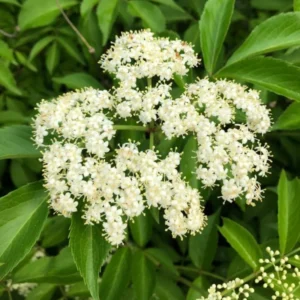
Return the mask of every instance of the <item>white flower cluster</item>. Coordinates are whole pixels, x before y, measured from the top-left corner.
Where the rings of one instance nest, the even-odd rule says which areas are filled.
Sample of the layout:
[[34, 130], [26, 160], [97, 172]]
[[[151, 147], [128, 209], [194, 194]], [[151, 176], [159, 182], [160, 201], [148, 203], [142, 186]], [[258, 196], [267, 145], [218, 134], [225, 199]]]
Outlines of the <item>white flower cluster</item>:
[[200, 298], [199, 300], [227, 300], [244, 299], [248, 299], [253, 292], [254, 294], [254, 289], [247, 284], [242, 284], [244, 283], [242, 279], [237, 278], [233, 280], [226, 283], [220, 284], [213, 284], [208, 290], [208, 295], [209, 296]]
[[[45, 184], [50, 193], [50, 199], [52, 208], [65, 216], [69, 216], [84, 204], [83, 216], [87, 224], [102, 222], [105, 235], [111, 244], [118, 245], [125, 239], [126, 220], [142, 214], [145, 208], [153, 206], [164, 209], [166, 224], [174, 236], [182, 236], [189, 232], [193, 234], [201, 231], [205, 223], [199, 192], [186, 184], [181, 178], [178, 168], [180, 157], [179, 153], [171, 152], [164, 160], [160, 160], [156, 152], [151, 149], [141, 153], [135, 143], [124, 144], [114, 153], [110, 146], [114, 144], [115, 132], [125, 125], [113, 123], [119, 120], [130, 118], [143, 124], [143, 131], [160, 130], [169, 138], [191, 134], [197, 136], [198, 146], [197, 156], [199, 163], [196, 174], [203, 184], [209, 187], [220, 184], [223, 199], [230, 202], [240, 197], [245, 197], [248, 205], [261, 198], [261, 190], [255, 174], [264, 176], [268, 170], [269, 154], [267, 148], [256, 142], [256, 134], [266, 133], [270, 125], [269, 111], [260, 103], [258, 93], [235, 83], [222, 80], [214, 82], [203, 79], [187, 86], [185, 91], [177, 100], [171, 97], [171, 84], [166, 82], [175, 74], [185, 75], [189, 68], [198, 65], [198, 60], [191, 46], [179, 40], [174, 41], [164, 38], [156, 38], [149, 30], [139, 32], [129, 32], [116, 39], [115, 44], [102, 59], [102, 67], [116, 76], [120, 82], [110, 91], [101, 91], [90, 88], [65, 94], [50, 102], [42, 101], [38, 107], [38, 114], [35, 120], [35, 141], [37, 145], [44, 148], [43, 157]], [[246, 115], [246, 125], [235, 125], [237, 109]], [[141, 78], [147, 78], [148, 86], [144, 89], [138, 87]], [[158, 82], [152, 86], [152, 77]]]
[[114, 73], [121, 82], [121, 86], [130, 88], [136, 86], [137, 79], [157, 77], [161, 80], [171, 80], [174, 74], [182, 75], [186, 75], [190, 68], [196, 66], [199, 61], [193, 50], [192, 46], [183, 41], [177, 40], [172, 41], [167, 38], [156, 38], [150, 30], [143, 30], [139, 32], [124, 32], [120, 37], [116, 37], [116, 41], [113, 45], [102, 58], [101, 63], [102, 68], [110, 73]]

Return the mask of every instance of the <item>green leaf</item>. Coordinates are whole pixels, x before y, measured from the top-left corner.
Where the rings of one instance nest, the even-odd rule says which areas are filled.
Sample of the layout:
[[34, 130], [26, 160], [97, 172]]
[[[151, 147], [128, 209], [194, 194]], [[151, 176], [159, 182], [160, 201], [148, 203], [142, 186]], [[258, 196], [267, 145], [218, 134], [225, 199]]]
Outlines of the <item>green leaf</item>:
[[75, 283], [69, 286], [69, 288], [66, 292], [66, 295], [70, 297], [81, 297], [85, 299], [87, 299], [91, 296], [89, 291], [86, 286], [84, 282], [83, 281], [81, 282]]
[[299, 83], [300, 73], [300, 68], [296, 67], [281, 60], [268, 57], [252, 57], [225, 67], [216, 74], [217, 77], [231, 78], [256, 84], [278, 94], [297, 101], [300, 101], [300, 87]]
[[298, 241], [300, 236], [300, 213], [299, 215], [300, 207], [299, 195], [300, 191], [300, 179], [296, 179], [289, 181], [284, 170], [283, 170], [281, 174], [278, 186], [278, 229], [280, 246], [280, 250], [282, 255], [292, 250], [295, 245]]
[[[195, 300], [202, 299], [199, 297], [206, 297], [207, 295], [207, 289], [209, 286], [208, 282], [206, 281], [204, 277], [200, 276], [193, 281], [193, 286], [192, 286], [189, 288], [186, 300]], [[193, 287], [197, 287], [197, 291], [195, 288]]]
[[12, 181], [16, 187], [20, 187], [24, 185], [37, 180], [37, 179], [34, 173], [29, 169], [25, 166], [20, 163], [19, 161], [14, 160], [11, 162], [10, 169], [10, 173]]
[[48, 210], [46, 201], [47, 195], [44, 190], [41, 183], [34, 183], [25, 186], [14, 191], [5, 196], [0, 199], [0, 261], [4, 263], [0, 268], [0, 280], [13, 269], [29, 252], [37, 240], [39, 236], [47, 216]]
[[12, 279], [14, 283], [32, 282], [41, 283], [53, 283], [61, 285], [64, 284], [68, 284], [80, 281], [81, 279], [80, 275], [77, 271], [74, 261], [72, 257], [70, 248], [68, 247], [60, 251], [59, 255], [52, 257], [44, 257], [32, 262], [26, 264], [13, 275]]
[[156, 278], [155, 277], [155, 268], [153, 264], [147, 259], [142, 251], [138, 250], [134, 254], [134, 258], [132, 266], [132, 276], [133, 286], [137, 299], [142, 300], [149, 300], [152, 295], [154, 290]]
[[57, 66], [59, 62], [60, 56], [60, 50], [57, 43], [55, 42], [53, 42], [51, 46], [48, 49], [46, 53], [46, 65], [48, 72], [49, 72], [51, 76]]
[[4, 3], [11, 4], [15, 5], [20, 6], [20, 3], [16, 0], [0, 0], [0, 3]]
[[0, 159], [24, 158], [33, 158], [40, 157], [40, 152], [34, 147], [31, 139], [32, 137], [31, 129], [29, 126], [19, 125], [14, 125], [12, 126], [0, 128], [0, 145], [1, 143], [0, 152]]
[[209, 0], [206, 4], [202, 15], [199, 23], [200, 29], [200, 35], [201, 47], [203, 55], [205, 67], [209, 74], [213, 74], [215, 68], [228, 30], [233, 12], [235, 0]]
[[299, 45], [300, 41], [300, 13], [292, 13], [280, 14], [275, 16], [267, 19], [267, 20], [257, 26], [251, 33], [243, 44], [236, 50], [226, 64], [228, 65], [244, 59], [251, 56], [272, 52], [282, 49], [291, 47]]
[[80, 8], [80, 12], [81, 16], [84, 16], [85, 15], [92, 10], [95, 5], [100, 1], [98, 0], [83, 0], [81, 3]]
[[46, 222], [45, 226], [41, 234], [41, 239], [40, 237], [42, 247], [47, 248], [55, 246], [67, 240], [69, 232], [70, 223], [70, 219], [66, 218], [62, 216], [53, 216], [55, 217], [48, 218]]
[[195, 137], [190, 137], [186, 143], [184, 147], [184, 148], [180, 163], [180, 171], [184, 177], [187, 182], [189, 182], [190, 186], [194, 188], [198, 188], [199, 182], [197, 178], [196, 172], [197, 160], [197, 154], [196, 152], [198, 148], [197, 139], [193, 138]]
[[283, 11], [292, 8], [292, 4], [293, 0], [262, 0], [264, 1], [258, 0], [251, 0], [251, 6], [257, 9], [266, 10], [272, 10]]
[[170, 7], [174, 9], [179, 11], [184, 12], [186, 13], [182, 7], [177, 4], [176, 3], [174, 0], [153, 0], [151, 1], [156, 2]]
[[47, 36], [39, 40], [38, 41], [38, 42], [34, 44], [29, 55], [29, 61], [31, 61], [51, 42], [52, 42], [54, 38], [51, 36]]
[[[40, 0], [26, 0], [23, 4], [20, 11], [18, 18], [18, 23], [21, 30], [39, 27], [47, 25], [53, 22], [58, 15], [60, 14], [60, 10], [56, 0], [50, 0], [44, 1], [41, 6]], [[60, 0], [59, 2], [62, 9], [71, 7], [79, 3], [75, 0]]]
[[99, 27], [101, 31], [103, 36], [102, 45], [106, 44], [110, 36], [111, 29], [116, 17], [118, 4], [120, 2], [117, 0], [101, 0], [98, 5], [96, 14], [97, 14], [98, 21]]
[[219, 220], [219, 212], [216, 213], [208, 217], [208, 224], [204, 229], [202, 233], [199, 233], [189, 238], [189, 255], [194, 265], [202, 269], [209, 269], [210, 266], [215, 256], [217, 248], [218, 240], [218, 231], [217, 227]]
[[15, 54], [17, 59], [20, 64], [24, 66], [30, 70], [34, 72], [37, 72], [37, 68], [32, 64], [24, 54], [18, 51], [16, 51]]
[[76, 44], [71, 40], [70, 39], [62, 38], [58, 37], [57, 39], [58, 43], [63, 47], [68, 54], [78, 62], [82, 64], [83, 65], [85, 65], [85, 62], [82, 55], [80, 51], [78, 51]]
[[294, 11], [300, 11], [300, 0], [294, 0], [293, 3], [293, 7]]
[[158, 276], [156, 281], [155, 294], [159, 300], [184, 300], [185, 298], [181, 289], [177, 286], [175, 282], [166, 277], [162, 276]]
[[72, 219], [70, 231], [70, 245], [72, 253], [75, 263], [89, 290], [93, 298], [94, 299], [99, 300], [99, 290], [98, 281], [100, 269], [104, 263], [109, 253], [110, 248], [110, 244], [106, 241], [102, 234], [102, 231], [99, 225], [85, 225], [80, 213], [76, 213], [72, 215]]
[[100, 284], [100, 300], [111, 300], [120, 299], [128, 283], [130, 278], [128, 275], [130, 273], [131, 259], [131, 253], [129, 248], [121, 248], [116, 251], [107, 267], [106, 268], [103, 275], [102, 280]]
[[190, 25], [190, 27], [185, 31], [184, 36], [184, 40], [185, 40], [195, 46], [194, 47], [195, 52], [199, 53], [201, 51], [200, 44], [200, 34], [199, 27], [198, 23], [197, 23]]
[[152, 233], [152, 220], [148, 210], [144, 215], [142, 214], [136, 217], [129, 223], [132, 236], [134, 240], [140, 247], [144, 247], [147, 244], [151, 237]]
[[3, 86], [8, 89], [8, 90], [14, 94], [18, 95], [22, 95], [22, 93], [18, 87], [17, 86], [14, 78], [13, 75], [10, 70], [5, 64], [1, 63], [0, 66], [0, 87], [1, 85]]
[[260, 248], [252, 234], [246, 229], [237, 223], [227, 218], [223, 218], [223, 226], [218, 229], [224, 237], [225, 237], [227, 241], [231, 246], [253, 269], [257, 269], [259, 266], [259, 259], [263, 256]]
[[15, 111], [8, 110], [4, 111], [0, 111], [0, 123], [3, 124], [13, 124], [11, 123], [20, 124], [26, 124], [30, 123], [31, 119], [29, 117], [25, 117], [22, 113]]
[[75, 89], [87, 87], [91, 87], [96, 88], [103, 89], [103, 86], [93, 77], [90, 74], [82, 72], [77, 72], [79, 73], [73, 73], [60, 77], [55, 77], [54, 76], [53, 81], [57, 83], [66, 85], [67, 87], [71, 89]]
[[300, 129], [300, 103], [295, 102], [288, 106], [288, 107], [279, 117], [276, 122], [271, 129], [276, 130], [293, 130]]
[[160, 10], [159, 7], [147, 1], [130, 1], [128, 5], [132, 12], [142, 19], [149, 28], [154, 32], [161, 32], [165, 30], [166, 28], [166, 21], [164, 16]]
[[56, 288], [56, 285], [52, 284], [44, 283], [39, 285], [35, 288], [27, 295], [26, 300], [51, 300]]
[[3, 58], [9, 61], [9, 62], [13, 60], [13, 52], [8, 45], [8, 44], [1, 40], [0, 41], [0, 58]]

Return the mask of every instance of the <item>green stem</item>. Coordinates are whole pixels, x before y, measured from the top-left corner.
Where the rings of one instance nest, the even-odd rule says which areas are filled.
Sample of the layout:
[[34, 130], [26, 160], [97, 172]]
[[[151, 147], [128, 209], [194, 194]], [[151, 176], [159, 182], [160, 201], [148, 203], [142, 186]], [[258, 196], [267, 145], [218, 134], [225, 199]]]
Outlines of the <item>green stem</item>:
[[149, 131], [149, 128], [147, 127], [136, 125], [115, 125], [113, 126], [114, 130], [129, 130], [127, 131], [133, 130], [138, 131], [142, 131], [146, 132]]
[[[255, 278], [260, 274], [263, 272], [259, 270], [258, 271], [251, 274], [244, 278], [243, 279], [243, 283], [236, 286], [235, 288], [237, 288], [249, 281]], [[285, 257], [289, 257], [295, 254], [300, 251], [300, 247], [299, 247], [289, 253], [285, 255]], [[265, 266], [264, 267], [264, 272], [269, 269], [273, 266], [273, 263], [270, 263]], [[223, 296], [227, 294], [230, 291], [226, 290], [222, 293], [220, 294]], [[280, 258], [276, 260], [274, 264], [278, 263], [279, 262], [281, 258]]]
[[154, 132], [152, 131], [150, 132], [149, 143], [149, 149], [153, 149], [154, 147]]
[[213, 278], [223, 281], [226, 281], [226, 278], [223, 277], [209, 272], [207, 271], [200, 270], [196, 268], [181, 266], [177, 266], [175, 267], [179, 270], [193, 272]]
[[10, 289], [8, 287], [7, 291], [9, 300], [13, 300]]

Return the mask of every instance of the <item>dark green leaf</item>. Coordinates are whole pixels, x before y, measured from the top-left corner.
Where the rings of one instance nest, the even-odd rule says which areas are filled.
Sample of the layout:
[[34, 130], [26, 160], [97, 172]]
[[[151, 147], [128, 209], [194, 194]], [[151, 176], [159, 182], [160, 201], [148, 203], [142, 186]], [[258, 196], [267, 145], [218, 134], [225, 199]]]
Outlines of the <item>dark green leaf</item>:
[[38, 40], [38, 42], [34, 44], [29, 55], [29, 59], [30, 61], [34, 59], [49, 43], [53, 41], [53, 37], [51, 36], [47, 36], [42, 39]]
[[14, 268], [29, 252], [37, 240], [39, 236], [48, 213], [48, 210], [46, 201], [47, 195], [44, 190], [41, 183], [34, 183], [25, 186], [14, 191], [5, 196], [0, 199], [0, 262], [5, 263], [0, 268], [0, 278], [2, 278]]
[[81, 2], [80, 9], [80, 13], [83, 17], [85, 15], [90, 11], [91, 11], [95, 5], [100, 1], [98, 0], [84, 0]]
[[58, 42], [70, 56], [83, 65], [85, 65], [85, 62], [81, 53], [78, 49], [76, 44], [70, 39], [62, 38], [58, 37], [57, 40]]
[[132, 266], [132, 274], [133, 286], [137, 299], [142, 300], [149, 300], [152, 295], [154, 290], [156, 277], [154, 265], [147, 259], [142, 251], [139, 250], [134, 254], [134, 258]]
[[72, 215], [72, 219], [70, 231], [70, 246], [75, 263], [89, 290], [94, 300], [95, 299], [99, 299], [99, 291], [98, 280], [101, 267], [104, 263], [109, 253], [110, 245], [105, 239], [102, 234], [102, 231], [99, 225], [86, 225], [79, 212]]
[[91, 296], [89, 291], [84, 282], [83, 281], [81, 282], [75, 283], [69, 286], [69, 288], [67, 292], [66, 291], [67, 296], [72, 297], [83, 297], [88, 298]]
[[246, 229], [237, 223], [227, 218], [223, 218], [223, 222], [224, 222], [223, 226], [218, 229], [224, 237], [225, 237], [227, 241], [236, 251], [253, 269], [257, 269], [259, 266], [259, 259], [263, 256], [260, 248], [256, 241], [250, 232]]
[[172, 281], [166, 277], [162, 276], [158, 276], [156, 282], [155, 293], [159, 300], [181, 300], [185, 299], [182, 290], [178, 287], [174, 281]]
[[62, 216], [53, 216], [55, 217], [48, 218], [44, 228], [41, 234], [41, 243], [42, 247], [46, 248], [51, 247], [58, 245], [64, 241], [66, 241], [68, 237], [70, 224], [70, 219], [66, 218]]
[[147, 244], [151, 237], [152, 231], [152, 220], [148, 211], [143, 215], [144, 214], [142, 214], [134, 218], [133, 219], [129, 224], [130, 226], [130, 230], [134, 240], [140, 247], [144, 247]]
[[52, 257], [44, 257], [32, 262], [30, 262], [24, 266], [13, 275], [13, 282], [18, 283], [26, 282], [49, 283], [64, 284], [68, 284], [80, 281], [81, 279], [80, 275], [77, 271], [74, 261], [72, 257], [70, 247], [62, 249], [58, 256]]
[[13, 52], [8, 45], [8, 44], [1, 40], [0, 41], [0, 58], [3, 58], [9, 61], [12, 61], [13, 59]]
[[130, 278], [128, 275], [130, 271], [131, 261], [131, 253], [129, 248], [120, 248], [112, 257], [111, 261], [106, 268], [104, 272], [100, 286], [100, 300], [112, 300], [119, 299], [123, 293], [128, 283]]
[[284, 254], [292, 250], [295, 245], [298, 241], [300, 236], [300, 213], [299, 215], [300, 207], [299, 195], [300, 191], [300, 179], [295, 179], [291, 181], [288, 180], [284, 169], [281, 174], [278, 186], [278, 229], [280, 246], [280, 250], [282, 254]]
[[14, 159], [11, 163], [10, 168], [10, 173], [12, 181], [16, 187], [20, 187], [24, 185], [37, 180], [37, 179], [34, 173], [29, 169], [25, 166], [23, 165], [19, 162], [15, 160]]
[[55, 42], [53, 42], [51, 46], [48, 49], [46, 53], [46, 66], [51, 76], [53, 72], [54, 72], [54, 70], [57, 66], [59, 62], [60, 56], [60, 50], [57, 43]]
[[93, 77], [87, 73], [79, 72], [81, 73], [73, 73], [66, 75], [62, 77], [54, 77], [53, 80], [54, 82], [66, 85], [67, 87], [71, 89], [75, 89], [87, 87], [91, 87], [96, 88], [103, 89], [103, 86]]
[[[193, 286], [189, 288], [186, 300], [197, 300], [207, 296], [207, 289], [209, 286], [208, 282], [206, 281], [204, 277], [200, 276], [193, 281]], [[193, 287], [197, 287], [197, 291], [195, 288]]]
[[0, 152], [0, 159], [24, 158], [33, 158], [40, 157], [40, 152], [33, 146], [31, 129], [29, 126], [17, 125], [12, 126], [0, 128], [0, 145], [1, 143]]
[[250, 58], [225, 67], [218, 72], [217, 77], [227, 77], [248, 82], [259, 85], [273, 92], [294, 100], [300, 101], [300, 87], [299, 83], [300, 73], [300, 68], [296, 67], [281, 60], [275, 59], [268, 57], [253, 57], [255, 58]]
[[280, 14], [268, 19], [264, 22], [258, 25], [251, 33], [244, 43], [236, 50], [228, 61], [227, 65], [231, 64], [244, 59], [248, 57], [265, 53], [272, 52], [282, 49], [291, 47], [299, 45], [300, 41], [300, 13], [288, 13], [284, 14]]
[[203, 55], [205, 67], [209, 74], [213, 73], [217, 63], [222, 47], [224, 41], [230, 24], [235, 2], [234, 0], [209, 0], [206, 4], [202, 15], [199, 23], [200, 29], [200, 35], [201, 47]]
[[264, 1], [258, 0], [251, 0], [251, 6], [252, 6], [257, 9], [266, 10], [276, 10], [281, 11], [286, 10], [292, 8], [293, 2], [293, 0], [262, 0]]
[[117, 9], [119, 0], [101, 0], [97, 8], [97, 15], [99, 27], [103, 35], [103, 38], [102, 45], [105, 45], [108, 41], [112, 26], [114, 21], [116, 17]]
[[147, 1], [130, 1], [129, 4], [130, 9], [138, 16], [142, 19], [151, 30], [155, 32], [160, 32], [164, 31], [166, 27], [166, 23], [165, 18], [161, 11], [160, 11], [159, 7]]
[[216, 253], [218, 241], [218, 231], [217, 226], [219, 222], [219, 212], [216, 213], [208, 217], [208, 223], [204, 229], [202, 233], [199, 233], [189, 238], [189, 255], [195, 266], [196, 266], [202, 269], [208, 269], [212, 262]]

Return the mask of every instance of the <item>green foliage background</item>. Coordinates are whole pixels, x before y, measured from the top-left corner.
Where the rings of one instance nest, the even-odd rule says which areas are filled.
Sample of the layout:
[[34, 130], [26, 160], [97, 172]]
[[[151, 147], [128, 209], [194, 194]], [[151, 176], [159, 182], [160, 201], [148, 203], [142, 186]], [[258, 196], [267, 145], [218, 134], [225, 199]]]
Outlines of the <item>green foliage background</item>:
[[[39, 284], [26, 298], [30, 300], [65, 299], [88, 299], [91, 293], [95, 299], [111, 300], [130, 299], [193, 300], [205, 295], [210, 283], [249, 276], [253, 279], [265, 247], [270, 246], [285, 255], [298, 250], [300, 231], [300, 181], [296, 177], [300, 175], [300, 14], [300, 0], [154, 0], [150, 1], [122, 0], [24, 0], [0, 0], [0, 179], [0, 267], [0, 299], [24, 299], [14, 291], [10, 295], [7, 291], [7, 280], [17, 283], [31, 282]], [[194, 70], [184, 79], [176, 78], [179, 92], [183, 83], [203, 76], [232, 78], [260, 90], [263, 102], [271, 108], [274, 124], [271, 131], [262, 139], [269, 144], [273, 154], [271, 171], [268, 177], [260, 180], [266, 190], [264, 200], [255, 207], [246, 207], [242, 200], [232, 205], [223, 205], [217, 189], [212, 192], [202, 189], [193, 172], [195, 165], [193, 159], [196, 146], [192, 137], [174, 142], [158, 136], [156, 146], [163, 156], [173, 146], [183, 153], [180, 169], [192, 186], [199, 189], [205, 198], [205, 212], [209, 216], [208, 225], [202, 234], [180, 240], [171, 238], [158, 211], [151, 211], [130, 223], [127, 241], [124, 246], [113, 250], [113, 255], [100, 271], [101, 282], [97, 282], [98, 270], [105, 260], [109, 247], [100, 235], [98, 226], [82, 228], [81, 220], [76, 215], [72, 220], [71, 232], [69, 232], [71, 221], [48, 211], [45, 192], [38, 181], [42, 180], [40, 154], [32, 145], [30, 125], [35, 106], [42, 98], [49, 99], [69, 90], [89, 86], [101, 89], [111, 88], [114, 80], [101, 71], [97, 61], [121, 31], [149, 28], [160, 36], [182, 39], [192, 43], [202, 59], [202, 65]], [[30, 262], [35, 248], [45, 248], [47, 257]], [[270, 299], [271, 291], [258, 289], [251, 299]], [[86, 41], [75, 32], [65, 20], [62, 9]], [[144, 138], [129, 132], [127, 136], [119, 136], [120, 141], [130, 138]], [[300, 297], [300, 286], [294, 295]]]

